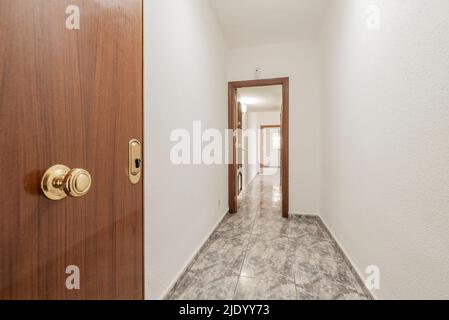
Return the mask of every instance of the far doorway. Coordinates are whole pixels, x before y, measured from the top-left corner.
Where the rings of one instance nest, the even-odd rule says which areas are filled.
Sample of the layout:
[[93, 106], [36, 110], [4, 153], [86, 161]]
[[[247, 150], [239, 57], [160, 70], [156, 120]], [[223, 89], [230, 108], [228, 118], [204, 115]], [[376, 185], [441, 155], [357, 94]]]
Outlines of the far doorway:
[[257, 80], [229, 82], [229, 128], [235, 131], [232, 146], [232, 161], [229, 167], [229, 201], [230, 213], [237, 213], [239, 196], [256, 177], [270, 175], [279, 180], [282, 197], [281, 204], [282, 217], [289, 218], [289, 212], [289, 90], [289, 78], [284, 78]]

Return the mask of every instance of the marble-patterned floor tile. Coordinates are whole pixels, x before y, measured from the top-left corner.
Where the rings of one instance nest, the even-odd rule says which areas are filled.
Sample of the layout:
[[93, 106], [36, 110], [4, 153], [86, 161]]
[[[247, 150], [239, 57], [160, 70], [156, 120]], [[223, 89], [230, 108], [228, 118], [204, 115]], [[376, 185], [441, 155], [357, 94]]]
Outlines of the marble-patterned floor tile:
[[344, 298], [348, 299], [357, 297], [366, 297], [358, 290], [357, 286], [353, 283], [343, 283], [329, 276], [325, 275], [321, 275], [318, 279], [313, 282], [297, 285], [298, 300], [334, 300]]
[[296, 300], [296, 289], [294, 283], [272, 281], [262, 280], [251, 278], [241, 277], [239, 280], [236, 292], [234, 299], [237, 300]]
[[349, 299], [355, 295], [364, 296], [364, 293], [359, 284], [356, 276], [344, 257], [332, 241], [326, 240], [295, 248], [295, 260], [293, 264], [294, 277], [300, 299], [312, 299], [323, 300], [334, 299], [340, 297]]
[[255, 213], [254, 215], [248, 214], [250, 215], [238, 214], [228, 214], [224, 219], [220, 225], [218, 226], [217, 231], [222, 232], [227, 232], [232, 231], [237, 232], [241, 234], [247, 234], [251, 233], [251, 231], [255, 222], [256, 217]]
[[312, 216], [292, 216], [289, 220], [282, 218], [281, 193], [278, 176], [259, 176], [253, 182], [238, 198], [238, 213], [226, 215], [188, 270], [167, 298], [193, 300], [237, 299], [283, 300], [291, 299], [310, 300], [326, 300], [330, 299], [349, 300], [372, 299], [368, 292], [359, 281], [357, 276], [342, 252], [319, 218]]
[[313, 242], [313, 237], [306, 237], [296, 239], [289, 239], [292, 243], [294, 255], [293, 270], [296, 284], [301, 284], [313, 282], [323, 275], [327, 275], [332, 277], [341, 279], [341, 281], [346, 281], [348, 277], [348, 272], [352, 271], [348, 267], [345, 260], [333, 246], [330, 241]]
[[259, 211], [260, 207], [259, 200], [255, 201], [248, 202], [243, 200], [239, 200], [238, 203], [238, 213], [248, 213], [246, 212], [252, 213], [250, 212], [256, 213]]
[[347, 301], [354, 300], [371, 300], [371, 297], [363, 293], [357, 292], [348, 292], [350, 293], [345, 293], [338, 296], [335, 300], [349, 300]]
[[188, 272], [180, 281], [175, 289], [172, 298], [174, 300], [232, 300], [238, 280], [238, 276], [228, 276], [224, 275], [218, 276], [217, 275], [213, 276], [201, 273]]
[[289, 225], [288, 236], [293, 238], [296, 237], [302, 237], [306, 235], [315, 235], [324, 237], [324, 234], [320, 226], [317, 221], [318, 218], [313, 217], [295, 216], [291, 216], [289, 220]]
[[257, 208], [250, 208], [252, 207], [246, 208], [246, 207], [244, 208], [238, 209], [238, 213], [235, 214], [237, 215], [241, 215], [245, 217], [250, 218], [254, 220], [259, 213], [259, 209]]
[[341, 250], [339, 249], [337, 243], [332, 240], [326, 237], [314, 237], [315, 241], [314, 242], [310, 248], [312, 251], [316, 252], [322, 256], [333, 257], [339, 257], [343, 258], [343, 256]]
[[323, 240], [327, 240], [316, 236], [315, 234], [307, 234], [300, 237], [289, 237], [291, 245], [293, 249], [293, 254], [296, 256], [302, 256], [302, 255], [310, 253], [311, 249], [314, 244]]
[[327, 257], [323, 257], [314, 253], [306, 257], [295, 257], [295, 260], [293, 264], [293, 271], [296, 284], [300, 285], [314, 282], [322, 276], [327, 276], [332, 277], [342, 283], [348, 282], [352, 282], [346, 264], [342, 261], [335, 261], [335, 259]]
[[272, 236], [279, 237], [283, 236], [287, 238], [289, 229], [289, 221], [283, 217], [279, 214], [280, 215], [258, 216], [251, 234], [256, 235], [269, 234]]
[[195, 262], [191, 267], [190, 271], [210, 274], [233, 275], [239, 275], [243, 262], [245, 252], [248, 245], [250, 234], [242, 234], [231, 232], [215, 232], [208, 241], [207, 245], [202, 249]]
[[251, 236], [250, 243], [246, 255], [242, 270], [241, 276], [250, 277], [267, 280], [290, 282], [294, 282], [293, 273], [293, 257], [290, 245], [287, 237], [274, 237], [269, 234], [265, 234], [257, 236]]

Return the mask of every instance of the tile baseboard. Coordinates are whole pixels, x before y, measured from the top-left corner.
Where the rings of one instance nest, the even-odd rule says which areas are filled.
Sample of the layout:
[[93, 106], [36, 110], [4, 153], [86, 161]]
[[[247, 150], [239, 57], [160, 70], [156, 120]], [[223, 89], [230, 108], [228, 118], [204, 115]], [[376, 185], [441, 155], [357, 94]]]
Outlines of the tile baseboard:
[[296, 212], [289, 212], [289, 216], [296, 216], [313, 217], [319, 217], [321, 216], [317, 213], [306, 213], [302, 212], [304, 213]]

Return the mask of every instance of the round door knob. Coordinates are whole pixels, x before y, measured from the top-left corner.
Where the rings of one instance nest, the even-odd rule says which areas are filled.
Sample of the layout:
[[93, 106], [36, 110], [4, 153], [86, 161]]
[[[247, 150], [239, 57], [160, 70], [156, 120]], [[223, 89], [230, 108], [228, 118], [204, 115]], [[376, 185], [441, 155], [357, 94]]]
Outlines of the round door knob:
[[41, 181], [41, 188], [44, 194], [48, 199], [55, 200], [62, 200], [68, 196], [73, 197], [81, 197], [87, 194], [91, 187], [92, 181], [90, 173], [83, 169], [71, 169], [63, 165], [55, 165], [46, 171]]
[[87, 194], [90, 189], [91, 185], [91, 178], [90, 173], [83, 169], [73, 169], [68, 172], [64, 178], [63, 184], [64, 186], [64, 190], [66, 194], [72, 197], [81, 197]]

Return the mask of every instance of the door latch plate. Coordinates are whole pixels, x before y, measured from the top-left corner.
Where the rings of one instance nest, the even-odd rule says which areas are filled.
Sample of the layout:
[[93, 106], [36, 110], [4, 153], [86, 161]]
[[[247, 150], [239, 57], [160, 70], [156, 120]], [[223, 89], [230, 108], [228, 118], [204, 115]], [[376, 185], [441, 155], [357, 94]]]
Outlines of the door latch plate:
[[142, 158], [142, 146], [141, 142], [136, 139], [134, 139], [129, 142], [129, 179], [132, 184], [138, 184], [141, 178], [142, 167], [143, 163]]

